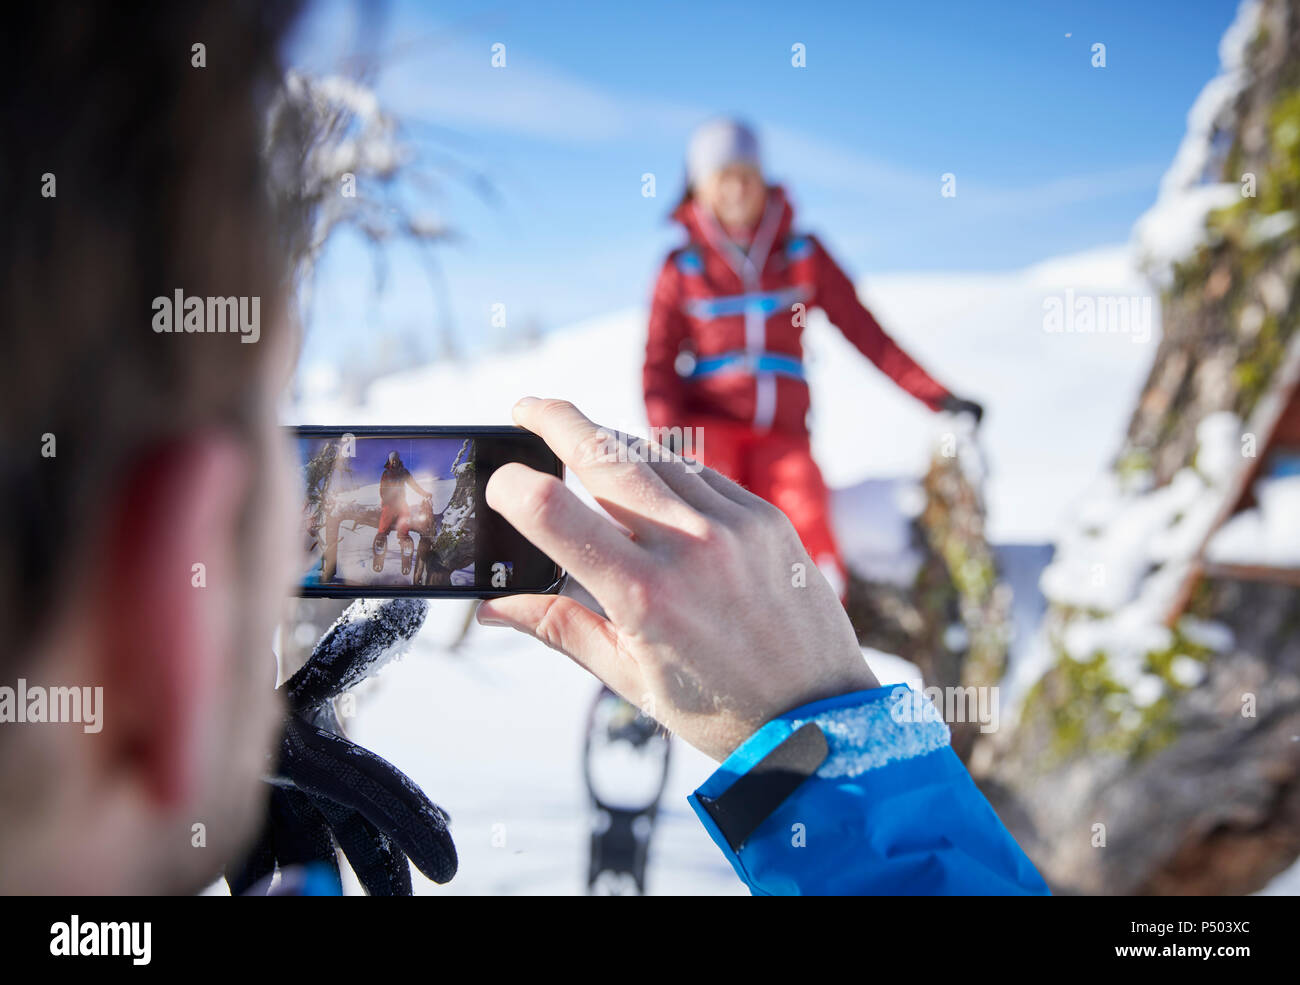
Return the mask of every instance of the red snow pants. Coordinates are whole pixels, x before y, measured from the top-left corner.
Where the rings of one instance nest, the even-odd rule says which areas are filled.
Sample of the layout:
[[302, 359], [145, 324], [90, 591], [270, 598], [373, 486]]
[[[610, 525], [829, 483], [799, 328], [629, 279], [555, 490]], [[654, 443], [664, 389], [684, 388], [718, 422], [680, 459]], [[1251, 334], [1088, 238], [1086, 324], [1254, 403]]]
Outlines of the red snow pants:
[[690, 450], [691, 457], [732, 479], [782, 510], [790, 520], [809, 555], [843, 601], [847, 590], [847, 574], [831, 524], [829, 492], [812, 454], [809, 436], [756, 431], [746, 424], [711, 418], [703, 422], [695, 422], [696, 447]]
[[410, 531], [411, 521], [409, 506], [404, 503], [399, 504], [386, 504], [381, 507], [381, 513], [378, 530], [378, 534], [386, 539], [389, 532], [395, 528], [399, 541], [411, 541]]

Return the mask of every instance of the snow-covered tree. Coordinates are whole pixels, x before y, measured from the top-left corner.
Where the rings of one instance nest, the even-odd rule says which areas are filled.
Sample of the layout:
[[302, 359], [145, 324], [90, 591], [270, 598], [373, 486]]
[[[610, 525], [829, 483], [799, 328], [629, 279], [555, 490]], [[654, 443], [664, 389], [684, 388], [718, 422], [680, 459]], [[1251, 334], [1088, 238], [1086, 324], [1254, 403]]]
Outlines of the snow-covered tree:
[[[310, 308], [315, 268], [330, 238], [341, 229], [351, 228], [371, 245], [377, 291], [384, 285], [388, 250], [402, 242], [416, 249], [422, 258], [434, 293], [434, 310], [439, 308], [446, 292], [434, 248], [454, 238], [453, 232], [427, 204], [430, 195], [446, 177], [423, 165], [419, 148], [407, 135], [399, 118], [383, 108], [372, 86], [360, 79], [337, 74], [318, 76], [290, 70], [267, 118], [266, 145], [272, 193], [282, 216], [281, 226], [303, 323]], [[436, 329], [438, 355], [445, 357], [456, 354], [450, 325], [444, 320]]]

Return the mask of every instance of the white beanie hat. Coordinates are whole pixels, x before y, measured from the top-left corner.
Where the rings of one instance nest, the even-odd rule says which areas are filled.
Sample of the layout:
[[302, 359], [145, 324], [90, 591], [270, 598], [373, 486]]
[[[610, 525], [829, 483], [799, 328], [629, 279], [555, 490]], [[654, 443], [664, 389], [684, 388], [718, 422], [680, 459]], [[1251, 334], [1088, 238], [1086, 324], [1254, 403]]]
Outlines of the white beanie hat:
[[761, 171], [758, 141], [752, 130], [739, 120], [720, 118], [705, 122], [695, 130], [690, 139], [687, 154], [687, 181], [693, 187], [706, 178], [732, 164], [747, 164]]

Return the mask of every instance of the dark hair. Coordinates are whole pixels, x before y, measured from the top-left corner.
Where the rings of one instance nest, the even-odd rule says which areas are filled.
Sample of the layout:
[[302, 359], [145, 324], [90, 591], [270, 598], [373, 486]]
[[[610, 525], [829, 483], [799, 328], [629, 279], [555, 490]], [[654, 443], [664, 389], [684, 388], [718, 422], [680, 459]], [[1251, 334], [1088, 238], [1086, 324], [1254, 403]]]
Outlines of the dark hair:
[[[0, 621], [6, 631], [4, 660], [18, 655], [56, 605], [64, 575], [84, 535], [95, 532], [99, 507], [133, 457], [189, 427], [216, 420], [244, 428], [259, 410], [251, 393], [270, 333], [280, 319], [285, 272], [260, 152], [265, 108], [279, 83], [278, 48], [298, 5], [280, 0], [209, 2], [69, 3], [44, 1], [8, 7], [0, 40], [0, 182], [7, 199], [0, 227], [0, 322], [5, 328], [5, 357], [0, 363]], [[239, 336], [208, 334], [164, 335], [153, 332], [151, 300], [179, 289], [192, 296], [261, 298], [262, 342], [243, 345]]]

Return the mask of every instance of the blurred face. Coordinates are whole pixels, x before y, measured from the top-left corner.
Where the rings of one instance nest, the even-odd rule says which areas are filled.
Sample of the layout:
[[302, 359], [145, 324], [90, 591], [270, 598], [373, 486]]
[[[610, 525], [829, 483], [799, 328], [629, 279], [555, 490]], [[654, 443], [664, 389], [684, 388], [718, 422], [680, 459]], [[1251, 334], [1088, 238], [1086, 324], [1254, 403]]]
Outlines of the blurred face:
[[757, 225], [766, 202], [767, 188], [761, 172], [748, 165], [735, 164], [716, 172], [701, 182], [695, 190], [697, 200], [712, 213], [730, 234], [743, 234], [749, 232]]
[[254, 478], [245, 504], [243, 529], [238, 533], [242, 588], [230, 633], [236, 644], [229, 655], [230, 689], [226, 695], [225, 734], [209, 745], [214, 782], [205, 785], [211, 799], [211, 813], [229, 812], [231, 843], [236, 847], [254, 835], [263, 815], [267, 787], [261, 778], [280, 732], [283, 707], [275, 688], [276, 667], [270, 644], [294, 585], [299, 548], [295, 537], [297, 476], [294, 471], [296, 452], [273, 412], [292, 370], [293, 346], [282, 343], [293, 335], [288, 330], [276, 332], [277, 349], [262, 380], [265, 412], [259, 416], [252, 439]]
[[[105, 504], [105, 519], [88, 552], [98, 564], [74, 566], [56, 618], [28, 656], [33, 678], [100, 688], [103, 709], [96, 732], [77, 722], [3, 730], [0, 763], [0, 891], [7, 893], [189, 893], [213, 881], [224, 863], [238, 859], [264, 816], [267, 788], [263, 780], [283, 715], [271, 642], [294, 577], [295, 459], [273, 411], [290, 365], [288, 331], [281, 330], [258, 344], [278, 347], [259, 368], [258, 391], [246, 420], [200, 427], [133, 459]], [[194, 561], [200, 559], [204, 578], [195, 583]]]
[[203, 689], [211, 726], [202, 742], [202, 769], [195, 779], [196, 802], [182, 816], [205, 818], [208, 825], [209, 851], [157, 852], [166, 869], [155, 883], [172, 891], [190, 892], [214, 879], [213, 864], [236, 859], [255, 834], [264, 816], [267, 787], [261, 778], [279, 736], [284, 709], [275, 687], [276, 669], [270, 642], [294, 583], [297, 545], [293, 533], [296, 517], [295, 452], [272, 411], [292, 368], [291, 346], [283, 344], [292, 332], [278, 331], [272, 344], [279, 349], [269, 361], [261, 382], [263, 413], [259, 414], [247, 439], [252, 474], [235, 529], [229, 533], [236, 546], [231, 609], [208, 614], [212, 620], [228, 622], [220, 636], [232, 644], [219, 659], [210, 687]]

